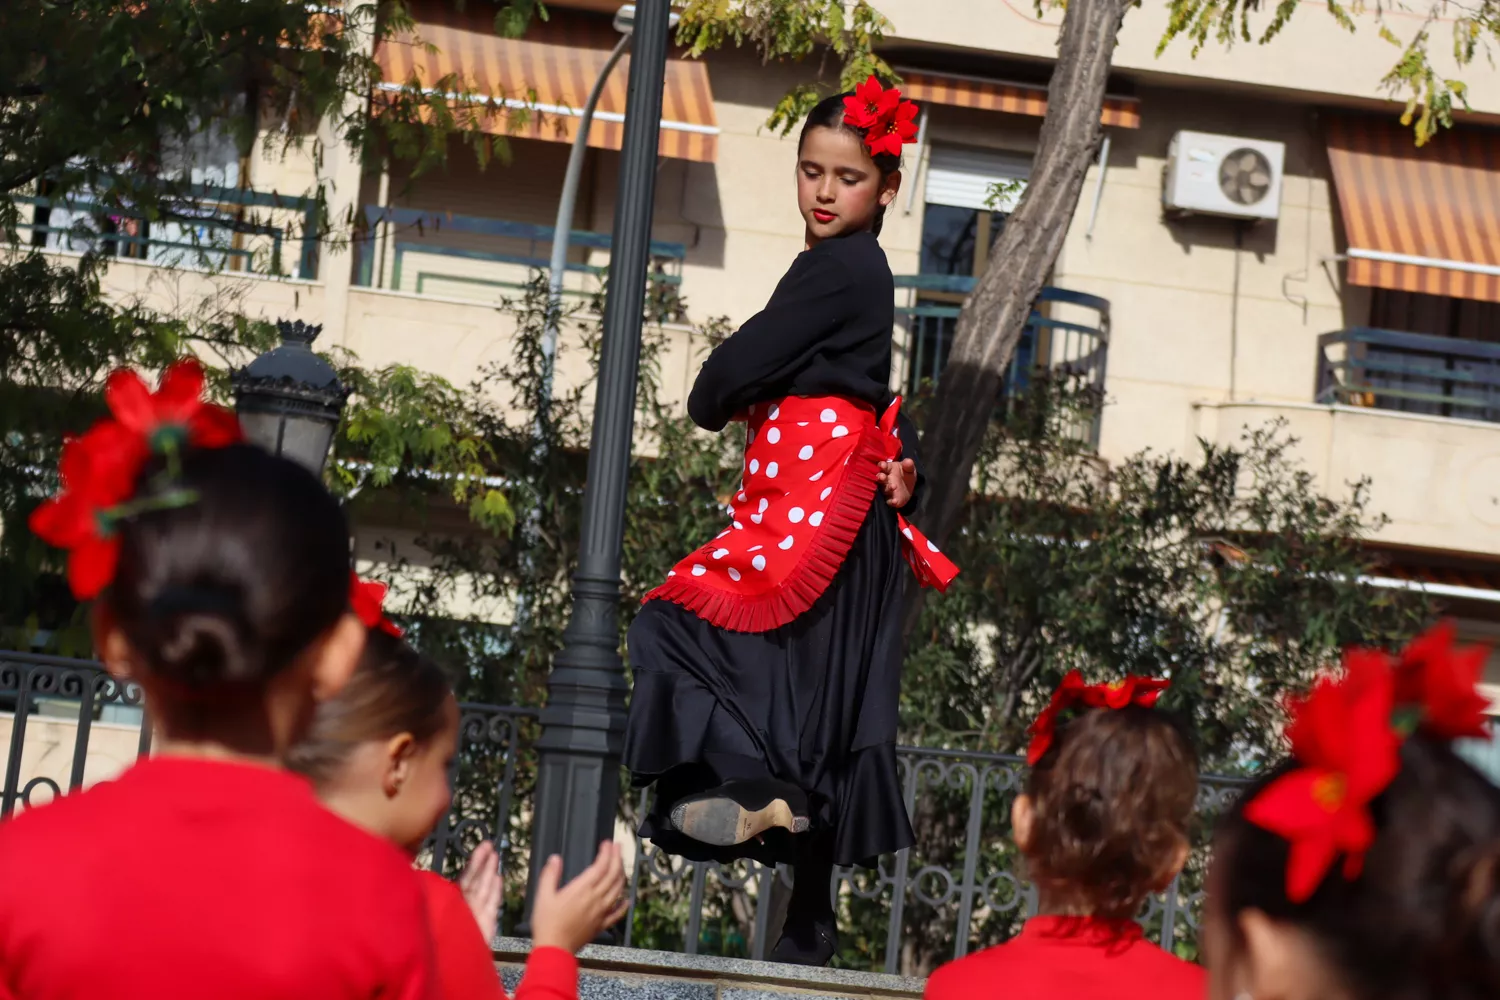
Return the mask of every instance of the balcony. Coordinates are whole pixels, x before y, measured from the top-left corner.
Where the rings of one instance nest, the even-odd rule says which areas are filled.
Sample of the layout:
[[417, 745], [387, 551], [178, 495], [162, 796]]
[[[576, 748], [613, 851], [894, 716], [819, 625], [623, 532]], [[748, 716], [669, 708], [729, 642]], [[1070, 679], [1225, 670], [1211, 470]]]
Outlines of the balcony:
[[[1104, 393], [1109, 336], [1110, 304], [1105, 298], [1047, 285], [1040, 292], [1005, 375], [1001, 398], [1008, 398], [1024, 390], [1035, 372], [1043, 369], [1055, 375], [1078, 378], [1085, 387]], [[973, 291], [976, 279], [967, 275], [897, 275], [897, 320], [906, 320], [910, 333], [905, 382], [909, 393], [918, 391], [925, 382], [935, 384], [946, 364], [963, 298]], [[1100, 416], [1097, 412], [1087, 426], [1079, 428], [1079, 435], [1097, 448]]]
[[1362, 328], [1327, 333], [1318, 340], [1318, 376], [1313, 403], [1254, 401], [1198, 404], [1197, 435], [1224, 446], [1239, 444], [1244, 428], [1281, 419], [1298, 442], [1298, 455], [1324, 492], [1343, 495], [1352, 483], [1368, 478], [1371, 512], [1391, 519], [1376, 537], [1380, 542], [1462, 553], [1500, 555], [1500, 415], [1500, 344]]

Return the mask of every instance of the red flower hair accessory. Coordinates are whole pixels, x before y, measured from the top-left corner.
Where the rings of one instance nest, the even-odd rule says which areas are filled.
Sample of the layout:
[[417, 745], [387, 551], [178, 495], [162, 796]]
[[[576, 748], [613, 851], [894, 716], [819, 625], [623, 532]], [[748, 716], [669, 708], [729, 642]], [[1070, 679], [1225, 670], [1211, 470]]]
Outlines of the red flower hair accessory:
[[166, 489], [144, 501], [131, 502], [138, 476], [153, 453], [167, 456], [166, 481], [177, 478], [181, 451], [186, 447], [217, 448], [242, 440], [238, 420], [232, 412], [201, 400], [204, 373], [196, 360], [186, 358], [168, 367], [155, 394], [135, 372], [121, 370], [108, 376], [104, 396], [112, 416], [101, 419], [84, 435], [65, 441], [60, 461], [61, 491], [34, 510], [29, 520], [31, 530], [46, 542], [69, 551], [67, 575], [72, 592], [79, 600], [95, 597], [113, 580], [120, 543], [114, 528], [121, 519], [150, 510], [186, 505], [195, 499], [188, 491]]
[[1402, 708], [1411, 708], [1413, 717], [1404, 728], [1420, 728], [1439, 739], [1487, 738], [1489, 700], [1477, 690], [1489, 652], [1486, 646], [1472, 645], [1459, 649], [1454, 644], [1456, 628], [1452, 621], [1443, 621], [1414, 639], [1401, 651], [1395, 670], [1395, 699], [1400, 715]]
[[1391, 724], [1395, 690], [1394, 675], [1384, 654], [1346, 656], [1347, 674], [1341, 679], [1321, 678], [1307, 697], [1290, 701], [1288, 736], [1300, 767], [1274, 781], [1244, 808], [1246, 819], [1286, 840], [1290, 846], [1286, 883], [1287, 898], [1296, 904], [1306, 901], [1315, 892], [1340, 854], [1344, 854], [1343, 875], [1347, 879], [1357, 878], [1376, 831], [1367, 806], [1392, 782], [1399, 768], [1399, 739]]
[[351, 570], [350, 579], [350, 600], [351, 608], [367, 628], [378, 629], [396, 637], [402, 637], [403, 630], [393, 622], [384, 613], [383, 604], [389, 588], [386, 584], [374, 581], [364, 581]]
[[857, 129], [865, 130], [865, 142], [872, 156], [881, 154], [900, 155], [902, 144], [914, 141], [918, 130], [915, 121], [919, 107], [913, 102], [903, 99], [898, 88], [883, 88], [877, 77], [872, 74], [864, 83], [857, 86], [853, 95], [844, 98], [845, 111], [844, 124]]
[[1027, 765], [1035, 766], [1051, 747], [1060, 714], [1076, 706], [1117, 710], [1133, 705], [1150, 708], [1155, 705], [1163, 691], [1170, 687], [1170, 680], [1131, 675], [1122, 680], [1106, 684], [1086, 685], [1079, 671], [1073, 670], [1066, 675], [1046, 707], [1027, 730], [1032, 736], [1027, 752]]

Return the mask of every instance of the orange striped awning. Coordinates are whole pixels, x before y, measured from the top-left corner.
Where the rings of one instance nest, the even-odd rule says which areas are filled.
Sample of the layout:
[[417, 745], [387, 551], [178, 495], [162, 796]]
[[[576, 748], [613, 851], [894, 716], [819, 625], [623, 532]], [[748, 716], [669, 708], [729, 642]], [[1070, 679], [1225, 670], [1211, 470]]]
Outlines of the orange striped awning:
[[1500, 133], [1467, 126], [1441, 132], [1423, 147], [1416, 147], [1412, 133], [1392, 118], [1331, 117], [1326, 127], [1328, 150], [1347, 241], [1347, 280], [1352, 284], [1500, 303]]
[[[958, 75], [939, 74], [922, 71], [900, 69], [904, 95], [916, 101], [1039, 117], [1045, 116], [1047, 108], [1047, 87]], [[1101, 118], [1102, 124], [1130, 128], [1140, 128], [1140, 100], [1130, 97], [1106, 96]]]
[[[424, 90], [489, 97], [514, 113], [488, 116], [486, 131], [551, 141], [571, 142], [588, 95], [620, 37], [607, 19], [554, 9], [548, 21], [535, 20], [522, 39], [509, 39], [494, 34], [492, 7], [470, 2], [461, 12], [450, 2], [408, 4], [416, 23], [414, 32], [379, 43], [375, 57], [383, 76], [382, 89], [414, 85]], [[667, 61], [659, 148], [661, 156], [704, 162], [715, 160], [718, 127], [705, 63], [675, 56]], [[619, 151], [622, 145], [630, 55], [626, 54], [614, 68], [602, 93], [589, 133], [588, 146]]]

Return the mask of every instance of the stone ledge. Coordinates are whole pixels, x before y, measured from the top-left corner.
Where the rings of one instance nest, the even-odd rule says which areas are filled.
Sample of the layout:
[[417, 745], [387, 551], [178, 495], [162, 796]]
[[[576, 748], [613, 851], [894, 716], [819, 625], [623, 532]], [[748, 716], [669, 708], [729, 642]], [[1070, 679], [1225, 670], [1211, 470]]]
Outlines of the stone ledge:
[[[783, 1000], [790, 997], [825, 997], [840, 1000], [909, 1000], [921, 997], [925, 980], [837, 969], [813, 968], [739, 959], [591, 945], [580, 953], [581, 976], [580, 1000]], [[530, 947], [530, 940], [504, 937], [494, 951], [508, 990], [513, 992]]]

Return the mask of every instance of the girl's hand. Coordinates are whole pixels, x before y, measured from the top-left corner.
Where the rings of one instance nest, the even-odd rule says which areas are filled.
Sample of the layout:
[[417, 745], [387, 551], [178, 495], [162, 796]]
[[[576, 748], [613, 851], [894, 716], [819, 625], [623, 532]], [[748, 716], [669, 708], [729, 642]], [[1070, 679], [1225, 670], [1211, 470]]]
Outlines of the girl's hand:
[[559, 855], [549, 858], [538, 880], [532, 914], [532, 940], [535, 947], [555, 947], [575, 953], [624, 916], [628, 909], [625, 876], [619, 847], [611, 841], [602, 845], [594, 862], [567, 885], [559, 888], [563, 865]]
[[492, 943], [497, 928], [498, 912], [502, 894], [502, 882], [499, 871], [499, 858], [492, 842], [487, 839], [477, 847], [471, 856], [459, 880], [460, 889], [474, 916], [486, 943]]
[[917, 483], [917, 474], [914, 461], [909, 458], [898, 462], [881, 462], [877, 479], [886, 496], [888, 505], [899, 510], [907, 506], [911, 499]]

